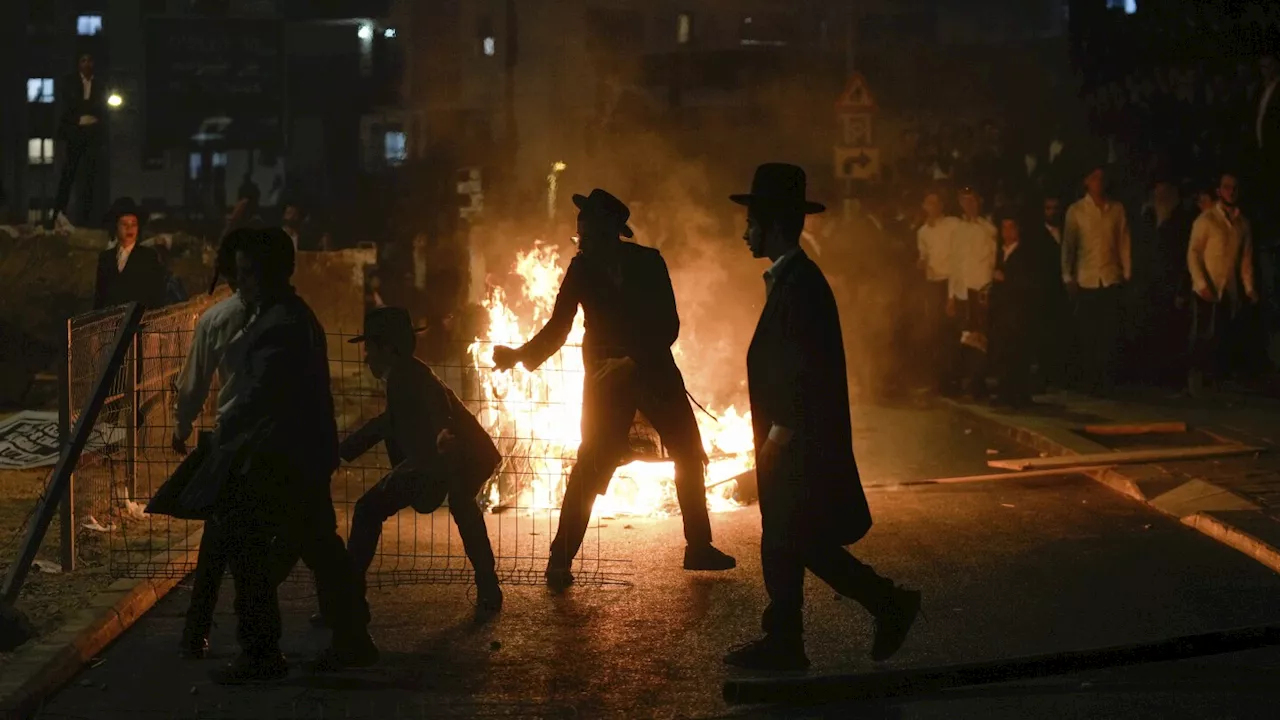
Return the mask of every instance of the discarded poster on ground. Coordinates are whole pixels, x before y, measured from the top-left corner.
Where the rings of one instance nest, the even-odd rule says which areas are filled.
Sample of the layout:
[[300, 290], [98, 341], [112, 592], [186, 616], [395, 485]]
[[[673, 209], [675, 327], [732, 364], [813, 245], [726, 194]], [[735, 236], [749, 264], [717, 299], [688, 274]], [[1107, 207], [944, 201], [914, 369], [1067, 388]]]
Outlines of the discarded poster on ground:
[[[0, 422], [0, 469], [24, 469], [55, 465], [61, 449], [58, 440], [58, 417], [56, 412], [26, 410], [13, 415]], [[105, 424], [95, 428], [86, 449], [87, 454], [111, 444], [118, 444], [124, 437], [123, 428]]]

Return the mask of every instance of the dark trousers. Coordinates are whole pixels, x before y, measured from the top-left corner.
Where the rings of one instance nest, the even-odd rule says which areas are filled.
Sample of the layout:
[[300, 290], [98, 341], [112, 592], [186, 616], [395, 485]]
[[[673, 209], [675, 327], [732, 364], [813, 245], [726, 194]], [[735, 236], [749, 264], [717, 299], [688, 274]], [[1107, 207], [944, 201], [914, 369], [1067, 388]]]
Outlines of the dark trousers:
[[1103, 288], [1079, 288], [1076, 307], [1078, 350], [1078, 379], [1082, 389], [1088, 392], [1109, 392], [1114, 386], [1114, 362], [1117, 344], [1120, 338], [1123, 293], [1120, 285]]
[[556, 534], [551, 544], [549, 566], [557, 568], [568, 568], [585, 538], [596, 496], [605, 492], [615, 470], [630, 451], [629, 434], [637, 409], [648, 419], [675, 462], [675, 484], [687, 544], [696, 547], [711, 544], [712, 537], [705, 488], [705, 457], [697, 424], [687, 397], [680, 391], [652, 392], [636, 377], [620, 380], [607, 389], [596, 387], [589, 376], [584, 391], [582, 431], [583, 439], [567, 484]]
[[931, 369], [930, 378], [938, 391], [945, 391], [955, 387], [957, 373], [957, 355], [960, 330], [955, 318], [947, 317], [946, 310], [949, 294], [949, 287], [946, 281], [926, 282], [923, 317], [926, 327], [927, 344], [922, 349], [927, 355], [927, 360]]
[[997, 395], [1001, 400], [1021, 404], [1031, 400], [1031, 368], [1035, 354], [1035, 334], [1028, 321], [1015, 317], [1000, 317], [1001, 311], [992, 324], [991, 351], [991, 366], [997, 380]]
[[311, 569], [315, 577], [320, 610], [333, 629], [335, 646], [366, 635], [369, 617], [363, 581], [337, 532], [336, 518], [326, 484], [323, 492], [302, 500], [298, 514], [282, 512], [277, 520], [267, 520], [251, 511], [226, 513], [225, 539], [227, 556], [234, 582], [238, 640], [244, 654], [256, 659], [272, 658], [280, 652], [281, 620], [277, 589], [299, 558]]
[[861, 562], [845, 548], [834, 543], [798, 538], [798, 531], [789, 531], [784, 524], [765, 521], [762, 537], [762, 564], [765, 587], [770, 601], [762, 617], [762, 629], [767, 634], [801, 634], [803, 630], [804, 575], [807, 568], [842, 596], [855, 600], [874, 615], [881, 613], [894, 586], [892, 581], [879, 575], [873, 568]]
[[480, 485], [471, 478], [450, 474], [448, 479], [405, 473], [390, 473], [360, 498], [355, 505], [348, 545], [356, 572], [363, 578], [373, 561], [381, 535], [383, 523], [405, 508], [412, 507], [423, 513], [435, 512], [448, 498], [450, 512], [458, 528], [464, 550], [475, 571], [477, 586], [484, 588], [497, 586], [494, 555], [482, 511], [476, 501], [476, 488]]
[[85, 224], [92, 224], [95, 218], [91, 218], [93, 195], [95, 189], [97, 165], [102, 143], [102, 125], [99, 123], [94, 125], [74, 128], [69, 133], [66, 144], [67, 157], [62, 167], [53, 212], [65, 212], [70, 200], [71, 193], [81, 168], [85, 169], [85, 176], [80, 204], [81, 221]]
[[1235, 339], [1233, 332], [1236, 318], [1230, 300], [1207, 302], [1197, 295], [1193, 299], [1191, 342], [1191, 369], [1201, 372], [1206, 379], [1211, 380], [1228, 374], [1234, 369]]

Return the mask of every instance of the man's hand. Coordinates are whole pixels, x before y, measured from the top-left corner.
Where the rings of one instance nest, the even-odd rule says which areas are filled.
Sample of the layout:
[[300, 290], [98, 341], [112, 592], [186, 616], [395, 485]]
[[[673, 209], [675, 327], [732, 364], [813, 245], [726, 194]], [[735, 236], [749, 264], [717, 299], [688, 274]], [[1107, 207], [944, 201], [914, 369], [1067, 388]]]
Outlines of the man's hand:
[[504, 371], [513, 368], [517, 363], [521, 361], [520, 354], [516, 349], [505, 346], [496, 346], [493, 351], [493, 360], [495, 369]]
[[1213, 292], [1209, 287], [1205, 286], [1200, 288], [1195, 291], [1200, 298], [1207, 302], [1214, 302], [1216, 299]]
[[593, 377], [594, 382], [601, 384], [615, 381], [624, 378], [634, 371], [635, 367], [634, 361], [628, 357], [622, 358], [611, 358], [604, 361]]
[[436, 438], [437, 450], [441, 455], [446, 454], [452, 448], [456, 441], [456, 437], [449, 428], [442, 429]]
[[188, 454], [188, 448], [184, 439], [180, 438], [176, 435], [173, 435], [171, 441], [171, 448], [176, 454], [184, 456]]
[[1255, 290], [1251, 290], [1246, 292], [1246, 296], [1250, 302], [1256, 304], [1259, 300], [1258, 294]]
[[1005, 280], [1005, 276], [1002, 270], [997, 269], [993, 273], [993, 280], [997, 282], [1002, 282]]
[[946, 315], [953, 318], [956, 316], [957, 310], [957, 305], [955, 297], [948, 297], [945, 309]]
[[767, 439], [760, 449], [756, 457], [756, 465], [757, 475], [770, 475], [776, 468], [784, 447], [778, 442], [772, 439]]

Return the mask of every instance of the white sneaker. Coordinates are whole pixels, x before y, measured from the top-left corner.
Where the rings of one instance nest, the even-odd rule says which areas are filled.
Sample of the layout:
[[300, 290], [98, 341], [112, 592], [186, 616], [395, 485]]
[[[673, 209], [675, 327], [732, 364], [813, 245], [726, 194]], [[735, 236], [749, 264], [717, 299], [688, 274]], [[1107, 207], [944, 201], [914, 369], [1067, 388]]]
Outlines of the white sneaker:
[[63, 212], [59, 212], [55, 218], [54, 228], [55, 232], [69, 234], [75, 231], [75, 227], [66, 216]]

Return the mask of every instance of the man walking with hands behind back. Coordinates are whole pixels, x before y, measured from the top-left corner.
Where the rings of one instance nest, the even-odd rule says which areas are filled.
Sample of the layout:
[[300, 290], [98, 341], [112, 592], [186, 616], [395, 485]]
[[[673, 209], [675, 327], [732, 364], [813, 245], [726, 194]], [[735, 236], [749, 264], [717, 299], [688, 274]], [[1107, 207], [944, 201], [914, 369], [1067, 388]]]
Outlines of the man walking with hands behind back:
[[885, 660], [900, 648], [920, 608], [920, 593], [899, 587], [854, 557], [843, 547], [861, 539], [871, 527], [871, 517], [854, 458], [844, 352], [837, 306], [821, 269], [798, 246], [806, 215], [824, 211], [824, 206], [805, 200], [806, 178], [801, 167], [769, 163], [757, 169], [750, 194], [731, 196], [732, 200], [749, 208], [745, 240], [754, 256], [774, 262], [764, 276], [767, 299], [748, 352], [747, 367], [763, 531], [761, 545], [764, 582], [770, 601], [762, 620], [765, 637], [732, 650], [724, 659], [729, 665], [756, 670], [801, 670], [810, 666], [803, 644], [803, 584], [806, 567], [842, 595], [856, 600], [870, 611], [877, 622], [872, 659]]

